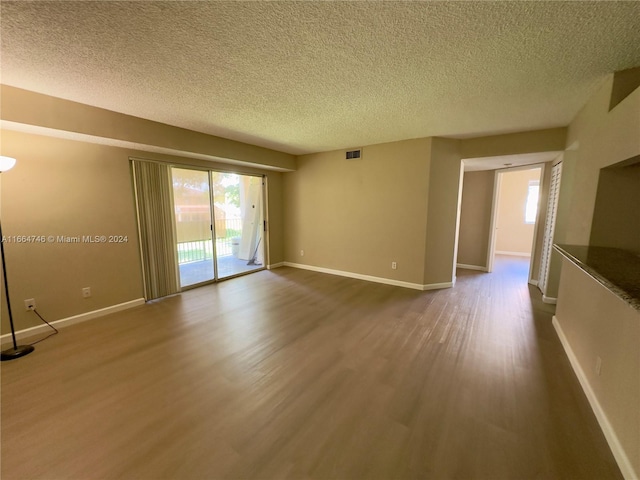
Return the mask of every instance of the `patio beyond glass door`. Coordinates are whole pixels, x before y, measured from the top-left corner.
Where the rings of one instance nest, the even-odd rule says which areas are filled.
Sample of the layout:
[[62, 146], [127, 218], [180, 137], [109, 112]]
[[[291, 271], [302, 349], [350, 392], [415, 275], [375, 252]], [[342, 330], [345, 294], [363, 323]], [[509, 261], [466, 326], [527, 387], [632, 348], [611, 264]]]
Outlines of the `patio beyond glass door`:
[[217, 278], [220, 279], [264, 268], [263, 210], [262, 206], [263, 192], [263, 177], [217, 172], [211, 172], [212, 185], [214, 194], [214, 208], [216, 247]]
[[264, 248], [263, 177], [210, 171], [177, 168], [173, 167], [172, 174], [178, 263], [181, 288], [189, 287], [257, 270], [264, 268]]
[[181, 287], [187, 287], [211, 281], [215, 279], [212, 233], [210, 184], [208, 171], [172, 168], [172, 175], [178, 263]]

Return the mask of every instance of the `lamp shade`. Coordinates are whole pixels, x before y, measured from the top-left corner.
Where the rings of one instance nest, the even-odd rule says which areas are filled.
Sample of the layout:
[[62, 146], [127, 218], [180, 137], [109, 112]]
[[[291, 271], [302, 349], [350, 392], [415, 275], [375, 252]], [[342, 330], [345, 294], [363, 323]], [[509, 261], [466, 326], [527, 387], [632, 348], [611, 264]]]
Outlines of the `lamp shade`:
[[13, 168], [16, 163], [16, 159], [11, 157], [5, 156], [0, 156], [0, 172], [4, 172]]

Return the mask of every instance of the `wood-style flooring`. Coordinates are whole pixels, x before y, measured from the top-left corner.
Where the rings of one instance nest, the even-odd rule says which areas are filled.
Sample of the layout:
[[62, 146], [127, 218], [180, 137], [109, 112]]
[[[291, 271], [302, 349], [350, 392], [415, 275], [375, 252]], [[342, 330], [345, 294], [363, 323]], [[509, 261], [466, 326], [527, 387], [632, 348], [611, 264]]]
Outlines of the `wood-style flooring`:
[[61, 333], [36, 346], [36, 351], [27, 357], [1, 364], [1, 475], [2, 479], [484, 479], [606, 479], [622, 477], [551, 324], [553, 309], [541, 302], [538, 290], [526, 284], [528, 259], [498, 257], [494, 274], [460, 270], [454, 289], [424, 292], [289, 268], [265, 271], [197, 289], [123, 312], [62, 329]]

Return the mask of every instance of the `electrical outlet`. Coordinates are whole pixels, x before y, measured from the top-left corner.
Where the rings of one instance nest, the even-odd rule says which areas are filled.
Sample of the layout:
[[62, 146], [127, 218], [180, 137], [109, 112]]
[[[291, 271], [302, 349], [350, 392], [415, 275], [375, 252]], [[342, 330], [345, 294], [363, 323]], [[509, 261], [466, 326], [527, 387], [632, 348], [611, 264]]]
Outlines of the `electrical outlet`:
[[24, 302], [25, 307], [26, 311], [31, 311], [36, 309], [36, 304], [35, 299], [31, 298], [32, 299], [25, 299]]
[[602, 362], [601, 357], [597, 357], [596, 360], [595, 370], [598, 377], [599, 375], [600, 377]]
[[89, 287], [86, 287], [82, 288], [82, 295], [84, 298], [88, 298], [91, 297], [91, 288]]
[[391, 263], [391, 268], [395, 270], [396, 268], [397, 270], [397, 261], [396, 263], [395, 261]]
[[300, 256], [304, 256], [304, 250], [300, 250]]

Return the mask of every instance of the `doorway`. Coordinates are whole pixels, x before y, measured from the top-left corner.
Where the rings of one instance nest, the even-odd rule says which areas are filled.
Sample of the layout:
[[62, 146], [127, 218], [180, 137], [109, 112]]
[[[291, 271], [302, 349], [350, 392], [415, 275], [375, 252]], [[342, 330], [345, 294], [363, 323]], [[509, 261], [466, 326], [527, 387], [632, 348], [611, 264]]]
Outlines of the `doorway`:
[[532, 267], [534, 245], [536, 241], [540, 199], [540, 187], [542, 175], [542, 166], [537, 165], [514, 169], [496, 171], [494, 196], [492, 236], [490, 240], [489, 271], [491, 271], [495, 255], [502, 255], [527, 258], [529, 283], [531, 283], [533, 274]]
[[216, 171], [176, 167], [171, 167], [176, 237], [175, 241], [181, 289], [188, 288], [259, 270], [264, 268], [264, 214], [263, 209], [264, 177]]

